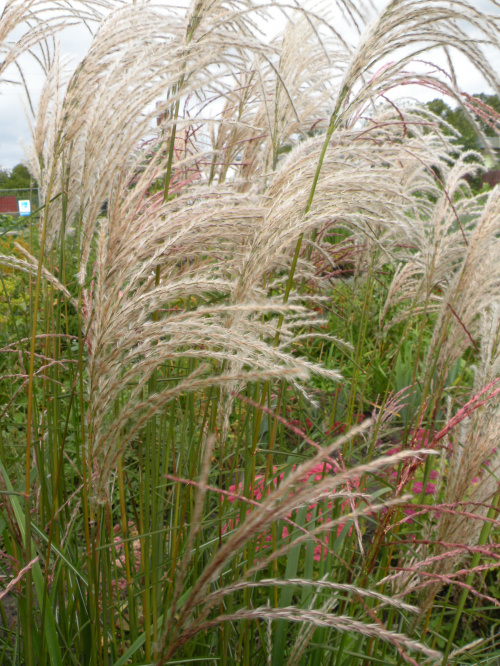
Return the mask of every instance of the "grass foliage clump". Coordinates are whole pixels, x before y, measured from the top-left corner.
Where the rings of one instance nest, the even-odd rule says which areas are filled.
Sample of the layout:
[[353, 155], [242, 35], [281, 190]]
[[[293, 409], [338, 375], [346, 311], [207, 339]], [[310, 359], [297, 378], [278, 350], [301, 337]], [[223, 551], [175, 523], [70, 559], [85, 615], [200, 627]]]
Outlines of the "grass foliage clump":
[[[4, 88], [35, 55], [46, 81], [35, 109], [26, 87], [33, 137], [26, 160], [41, 202], [26, 228], [6, 225], [0, 243], [1, 396], [0, 451], [0, 661], [7, 664], [100, 665], [196, 663], [348, 666], [352, 664], [495, 664], [500, 657], [499, 549], [500, 196], [498, 190], [476, 193], [471, 184], [484, 167], [481, 154], [461, 151], [454, 129], [419, 103], [400, 100], [405, 85], [421, 86], [460, 104], [473, 124], [498, 130], [498, 114], [460, 89], [455, 57], [465, 58], [489, 88], [500, 93], [500, 81], [491, 59], [499, 46], [498, 4], [492, 0], [489, 15], [470, 0], [390, 0], [377, 10], [365, 0], [339, 0], [327, 6], [231, 0], [195, 1], [185, 11], [168, 3], [92, 0], [68, 3], [8, 0], [0, 18], [0, 77]], [[93, 32], [89, 51], [72, 71], [60, 56], [56, 34], [67, 25], [81, 22]], [[284, 29], [272, 40], [265, 35], [271, 19]]]

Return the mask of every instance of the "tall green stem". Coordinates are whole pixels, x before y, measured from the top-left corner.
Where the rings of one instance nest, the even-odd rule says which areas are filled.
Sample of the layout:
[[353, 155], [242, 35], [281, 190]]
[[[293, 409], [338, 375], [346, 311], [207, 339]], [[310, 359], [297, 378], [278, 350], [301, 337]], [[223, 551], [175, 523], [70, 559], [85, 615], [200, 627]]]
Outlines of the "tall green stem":
[[[481, 556], [481, 552], [475, 552], [472, 559], [471, 566], [471, 571], [465, 581], [466, 588], [463, 588], [455, 614], [453, 623], [449, 635], [441, 666], [447, 666], [449, 656], [453, 642], [469, 592], [467, 588], [472, 584], [474, 576], [474, 569], [478, 566]], [[484, 546], [488, 540], [493, 524], [491, 521], [495, 516], [497, 512], [500, 499], [500, 492], [498, 492], [488, 512], [487, 516], [488, 520], [484, 522], [478, 541], [478, 546]]]
[[[44, 211], [40, 247], [40, 254], [37, 272], [33, 305], [28, 380], [27, 427], [26, 440], [25, 487], [25, 503], [24, 507], [25, 517], [25, 551], [26, 565], [32, 560], [31, 546], [31, 513], [30, 500], [31, 478], [31, 460], [32, 430], [35, 426], [33, 419], [33, 409], [34, 367], [37, 324], [43, 262], [43, 256], [45, 245], [51, 195], [55, 173], [55, 163], [51, 173]], [[27, 666], [34, 664], [33, 640], [33, 629], [30, 622], [26, 622], [25, 650]], [[27, 608], [31, 608], [33, 603], [32, 594], [32, 575], [30, 567], [26, 575], [25, 582]]]

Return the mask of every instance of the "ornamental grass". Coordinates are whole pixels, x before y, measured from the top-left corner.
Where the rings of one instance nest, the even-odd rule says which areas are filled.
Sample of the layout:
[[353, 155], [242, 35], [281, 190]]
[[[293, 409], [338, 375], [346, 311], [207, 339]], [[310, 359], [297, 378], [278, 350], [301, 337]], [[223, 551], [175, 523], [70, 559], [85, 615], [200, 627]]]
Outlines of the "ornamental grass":
[[[237, 0], [193, 1], [186, 9], [166, 2], [8, 0], [0, 16], [0, 94], [16, 81], [23, 88], [33, 136], [25, 157], [41, 205], [29, 217], [1, 225], [0, 331], [0, 661], [4, 664], [118, 666], [133, 664], [313, 665], [496, 664], [500, 658], [499, 545], [500, 193], [474, 185], [485, 168], [483, 153], [462, 150], [458, 132], [418, 100], [404, 98], [410, 87], [460, 105], [480, 136], [500, 128], [498, 113], [459, 85], [464, 61], [488, 89], [500, 94], [497, 66], [500, 20], [496, 0], [391, 0], [337, 0], [328, 4]], [[73, 23], [92, 32], [88, 53], [71, 67], [60, 53], [58, 35]], [[34, 57], [45, 84], [37, 101], [22, 70]]]

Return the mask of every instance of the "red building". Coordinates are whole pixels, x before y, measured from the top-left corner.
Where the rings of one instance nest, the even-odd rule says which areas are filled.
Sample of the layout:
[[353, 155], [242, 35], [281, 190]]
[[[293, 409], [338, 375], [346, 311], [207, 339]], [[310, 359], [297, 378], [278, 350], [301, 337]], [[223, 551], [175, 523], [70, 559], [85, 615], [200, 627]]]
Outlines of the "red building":
[[10, 195], [0, 196], [0, 214], [14, 214], [18, 213], [18, 209], [17, 200], [16, 196]]

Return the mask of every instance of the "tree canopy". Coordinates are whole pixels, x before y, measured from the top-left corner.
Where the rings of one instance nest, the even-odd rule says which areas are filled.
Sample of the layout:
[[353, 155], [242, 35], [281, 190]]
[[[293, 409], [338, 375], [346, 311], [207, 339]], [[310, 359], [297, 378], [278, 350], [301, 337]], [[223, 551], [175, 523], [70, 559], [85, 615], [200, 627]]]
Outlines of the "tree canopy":
[[[460, 136], [458, 142], [467, 150], [481, 150], [483, 147], [474, 127], [463, 108], [459, 106], [452, 108], [440, 98], [427, 103], [427, 107], [434, 113], [439, 116], [458, 131]], [[500, 118], [500, 97], [497, 95], [490, 95], [482, 93], [471, 98], [471, 102], [477, 101], [477, 107], [479, 111], [483, 105], [487, 105], [494, 112], [498, 113]], [[484, 121], [478, 113], [471, 112], [479, 126], [486, 136], [496, 136], [497, 134], [491, 125]]]
[[10, 170], [5, 168], [0, 168], [0, 189], [4, 190], [9, 189], [21, 189], [30, 188], [31, 184], [31, 177], [28, 170], [24, 164], [18, 164]]

